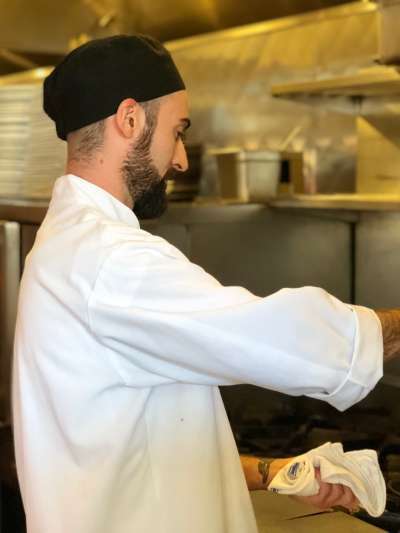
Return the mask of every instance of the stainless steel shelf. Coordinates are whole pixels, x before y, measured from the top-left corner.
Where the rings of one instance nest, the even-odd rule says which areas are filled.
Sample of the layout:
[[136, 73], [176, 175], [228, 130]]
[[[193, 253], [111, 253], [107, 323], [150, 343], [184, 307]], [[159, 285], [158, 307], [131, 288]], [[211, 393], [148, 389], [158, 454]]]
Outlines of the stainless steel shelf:
[[312, 80], [306, 80], [299, 82], [276, 85], [272, 85], [271, 92], [273, 96], [290, 98], [298, 96], [316, 95], [323, 96], [347, 96], [352, 97], [383, 96], [400, 94], [400, 75], [398, 70], [393, 67], [384, 67], [378, 66], [361, 70], [356, 73], [351, 75]]
[[269, 201], [269, 205], [278, 208], [315, 209], [328, 209], [339, 210], [362, 211], [400, 211], [400, 195], [384, 194], [366, 194], [350, 193], [348, 194], [326, 194], [298, 195], [277, 197]]

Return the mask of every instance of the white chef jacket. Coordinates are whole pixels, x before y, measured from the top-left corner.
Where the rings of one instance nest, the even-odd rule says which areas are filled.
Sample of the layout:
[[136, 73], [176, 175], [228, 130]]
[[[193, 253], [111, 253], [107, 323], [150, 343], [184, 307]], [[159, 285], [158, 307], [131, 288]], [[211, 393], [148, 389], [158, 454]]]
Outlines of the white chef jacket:
[[291, 394], [323, 399], [342, 410], [363, 398], [382, 376], [382, 335], [378, 317], [369, 309], [344, 304], [322, 290], [310, 287], [281, 291], [263, 299], [240, 287], [225, 287], [163, 239], [143, 231], [131, 210], [105, 191], [75, 175], [65, 175], [56, 181], [49, 209], [27, 260], [21, 284], [16, 332], [13, 380], [13, 408], [17, 469], [30, 533], [256, 533], [255, 519], [235, 443], [217, 385], [248, 383]]

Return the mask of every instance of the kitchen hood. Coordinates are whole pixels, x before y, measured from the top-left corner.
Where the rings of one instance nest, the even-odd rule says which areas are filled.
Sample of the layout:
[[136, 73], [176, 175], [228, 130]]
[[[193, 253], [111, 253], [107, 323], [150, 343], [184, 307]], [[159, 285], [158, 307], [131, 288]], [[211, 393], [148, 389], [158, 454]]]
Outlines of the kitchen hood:
[[27, 69], [53, 64], [71, 48], [85, 40], [117, 33], [130, 33], [135, 32], [148, 33], [163, 41], [167, 41], [266, 20], [295, 15], [348, 3], [344, 0], [287, 0], [276, 2], [268, 2], [257, 0], [199, 0], [193, 3], [186, 0], [149, 1], [143, 0], [63, 0], [56, 2], [49, 0], [0, 0], [0, 75]]

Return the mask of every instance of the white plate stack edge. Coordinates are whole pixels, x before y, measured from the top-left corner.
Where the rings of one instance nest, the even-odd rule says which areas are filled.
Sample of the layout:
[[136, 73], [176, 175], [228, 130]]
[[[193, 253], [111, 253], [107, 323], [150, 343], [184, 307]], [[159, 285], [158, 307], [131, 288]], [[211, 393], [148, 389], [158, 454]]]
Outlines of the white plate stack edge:
[[56, 178], [64, 173], [66, 150], [66, 144], [56, 137], [55, 126], [42, 109], [42, 86], [38, 84], [28, 84], [24, 85], [12, 85], [0, 87], [0, 198], [41, 200], [50, 198], [53, 185]]

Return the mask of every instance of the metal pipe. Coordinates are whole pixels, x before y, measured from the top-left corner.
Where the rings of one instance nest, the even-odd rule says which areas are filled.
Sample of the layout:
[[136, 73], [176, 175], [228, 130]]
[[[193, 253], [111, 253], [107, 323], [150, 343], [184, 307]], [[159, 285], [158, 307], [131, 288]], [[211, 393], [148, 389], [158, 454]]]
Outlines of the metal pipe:
[[5, 48], [0, 48], [0, 57], [6, 61], [19, 67], [23, 69], [31, 69], [35, 68], [39, 65], [22, 55], [18, 53], [13, 52]]

